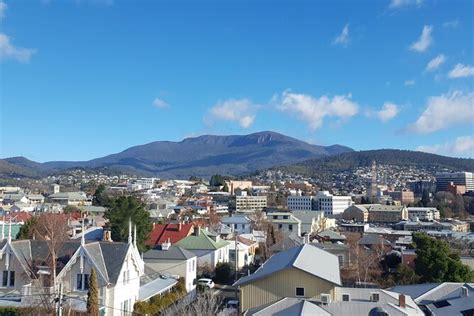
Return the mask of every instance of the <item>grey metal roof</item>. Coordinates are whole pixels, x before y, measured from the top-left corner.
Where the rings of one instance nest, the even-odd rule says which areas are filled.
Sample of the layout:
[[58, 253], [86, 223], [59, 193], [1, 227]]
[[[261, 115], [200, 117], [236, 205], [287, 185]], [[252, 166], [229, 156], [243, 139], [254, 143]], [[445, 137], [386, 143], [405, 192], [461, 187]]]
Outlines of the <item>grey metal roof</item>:
[[440, 285], [442, 283], [426, 283], [422, 284], [404, 285], [399, 285], [388, 288], [388, 290], [410, 296], [414, 299], [418, 298], [418, 297], [432, 289]]
[[148, 251], [143, 254], [143, 258], [146, 262], [147, 259], [174, 260], [186, 260], [197, 256], [195, 254], [181, 247], [173, 245], [168, 250], [152, 249]]
[[248, 224], [251, 222], [249, 218], [247, 216], [235, 215], [237, 216], [227, 217], [223, 217], [221, 220], [222, 223], [227, 224]]
[[158, 278], [148, 283], [147, 283], [140, 287], [139, 292], [138, 300], [140, 301], [147, 300], [152, 297], [156, 295], [160, 294], [174, 286], [174, 285], [178, 283], [178, 280], [170, 277], [165, 279], [159, 278]]
[[304, 243], [303, 245], [286, 250], [278, 253], [269, 258], [256, 272], [248, 276], [246, 276], [238, 280], [234, 285], [238, 286], [254, 282], [256, 280], [270, 276], [275, 273], [291, 268], [295, 268], [338, 285], [340, 284], [340, 280], [339, 265], [337, 256], [316, 247]]
[[295, 316], [323, 316], [332, 315], [320, 307], [314, 302], [305, 299], [293, 298], [285, 297], [275, 302], [254, 308], [247, 311], [244, 315], [247, 316], [284, 316], [288, 315]]
[[117, 282], [128, 248], [133, 246], [126, 243], [114, 242], [100, 242], [100, 244], [105, 265], [107, 268], [109, 278], [109, 282], [114, 284]]
[[[415, 315], [424, 316], [424, 314], [411, 297], [406, 296], [406, 307], [402, 309], [399, 305], [399, 294], [389, 291], [380, 289], [354, 288], [336, 287], [335, 300], [327, 305], [321, 305], [322, 308], [331, 313], [331, 315], [368, 315], [373, 308], [382, 308], [387, 311], [389, 315]], [[379, 293], [379, 299], [376, 303], [370, 300], [372, 293]], [[342, 295], [347, 293], [350, 297], [350, 301], [342, 301]]]

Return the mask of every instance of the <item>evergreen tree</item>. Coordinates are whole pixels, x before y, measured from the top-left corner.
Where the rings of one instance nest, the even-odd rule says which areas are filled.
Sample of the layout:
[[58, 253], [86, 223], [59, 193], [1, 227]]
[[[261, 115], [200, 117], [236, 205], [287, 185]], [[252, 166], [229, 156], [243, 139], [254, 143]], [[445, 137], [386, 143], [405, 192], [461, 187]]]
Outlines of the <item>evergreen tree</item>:
[[226, 181], [225, 183], [224, 181], [224, 185], [222, 189], [223, 192], [229, 192], [229, 188]]
[[33, 239], [34, 231], [34, 227], [36, 226], [37, 222], [37, 218], [38, 217], [34, 216], [29, 219], [21, 226], [19, 231], [17, 234], [16, 239]]
[[95, 191], [93, 199], [93, 205], [100, 206], [105, 206], [107, 203], [107, 197], [105, 193], [105, 190], [106, 188], [104, 184], [100, 184]]
[[451, 282], [474, 282], [474, 271], [462, 263], [459, 256], [451, 251], [447, 242], [429, 237], [428, 235], [421, 233], [415, 233], [413, 236], [413, 241], [415, 242], [417, 250], [416, 251], [417, 257], [415, 260], [415, 272], [420, 277], [420, 281], [424, 283]]
[[150, 219], [150, 215], [144, 204], [139, 200], [132, 196], [120, 196], [110, 201], [108, 210], [105, 213], [104, 217], [109, 220], [108, 224], [111, 230], [112, 239], [115, 241], [127, 242], [129, 233], [129, 222], [131, 219], [132, 225], [136, 225], [137, 229], [137, 245], [140, 251], [144, 251], [146, 249], [144, 242], [147, 240], [152, 229], [152, 223]]
[[95, 316], [99, 315], [99, 310], [98, 291], [98, 287], [95, 269], [92, 269], [91, 272], [89, 280], [89, 288], [87, 298], [87, 314], [91, 316]]

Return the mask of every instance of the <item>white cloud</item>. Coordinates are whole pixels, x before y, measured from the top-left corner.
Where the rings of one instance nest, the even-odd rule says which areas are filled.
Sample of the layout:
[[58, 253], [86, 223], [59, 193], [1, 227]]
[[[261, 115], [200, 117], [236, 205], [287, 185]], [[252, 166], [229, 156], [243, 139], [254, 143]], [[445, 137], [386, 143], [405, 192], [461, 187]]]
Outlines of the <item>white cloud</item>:
[[333, 43], [334, 45], [339, 44], [345, 46], [349, 43], [350, 39], [349, 32], [349, 24], [346, 24], [339, 35], [333, 40]]
[[0, 1], [0, 19], [1, 21], [4, 17], [5, 19], [5, 14], [7, 7], [7, 5], [1, 0]]
[[466, 77], [474, 75], [474, 67], [468, 65], [464, 65], [464, 64], [459, 63], [449, 72], [448, 77], [451, 78], [457, 78]]
[[207, 121], [209, 122], [213, 122], [217, 120], [236, 122], [240, 125], [241, 128], [246, 128], [250, 127], [253, 123], [256, 117], [255, 113], [258, 107], [257, 105], [253, 104], [250, 100], [246, 99], [229, 99], [222, 102], [219, 102], [213, 107], [209, 110]]
[[310, 95], [292, 93], [285, 90], [280, 96], [274, 97], [274, 101], [277, 107], [280, 111], [288, 112], [289, 114], [294, 115], [299, 119], [307, 123], [310, 129], [314, 130], [321, 127], [325, 117], [334, 117], [342, 119], [347, 119], [357, 114], [359, 105], [351, 100], [351, 95], [337, 95], [331, 98], [326, 96], [321, 96], [320, 98], [316, 98]]
[[443, 23], [443, 27], [448, 28], [457, 28], [459, 25], [459, 20], [455, 19], [456, 20], [448, 21]]
[[444, 62], [445, 64], [446, 59], [445, 55], [441, 54], [431, 60], [429, 62], [427, 65], [425, 70], [428, 71], [433, 71], [440, 67]]
[[474, 157], [474, 136], [462, 136], [456, 138], [454, 142], [447, 142], [442, 144], [426, 145], [418, 146], [416, 150], [420, 151], [437, 154], [453, 156], [468, 157]]
[[169, 106], [169, 104], [162, 99], [158, 98], [155, 98], [152, 103], [153, 106], [157, 108], [165, 108]]
[[425, 110], [417, 120], [417, 121], [407, 128], [407, 131], [410, 131], [422, 134], [431, 133], [454, 125], [467, 124], [471, 125], [474, 120], [474, 92], [464, 93], [460, 91], [456, 91], [438, 96], [429, 97]]
[[0, 33], [0, 59], [14, 59], [20, 62], [26, 63], [29, 62], [33, 54], [37, 50], [16, 47], [10, 42], [10, 38], [4, 33]]
[[415, 80], [406, 80], [404, 83], [405, 86], [411, 86], [415, 85]]
[[432, 35], [433, 27], [428, 25], [425, 25], [419, 38], [419, 39], [410, 46], [410, 50], [412, 50], [418, 52], [424, 52], [431, 45], [432, 41]]
[[385, 102], [381, 109], [378, 111], [376, 113], [377, 118], [383, 122], [386, 122], [392, 119], [396, 116], [397, 116], [400, 111], [400, 110], [399, 106], [393, 103], [387, 102]]
[[423, 0], [391, 0], [390, 5], [389, 3], [389, 8], [393, 9], [397, 9], [402, 7], [413, 6], [421, 6], [423, 2]]

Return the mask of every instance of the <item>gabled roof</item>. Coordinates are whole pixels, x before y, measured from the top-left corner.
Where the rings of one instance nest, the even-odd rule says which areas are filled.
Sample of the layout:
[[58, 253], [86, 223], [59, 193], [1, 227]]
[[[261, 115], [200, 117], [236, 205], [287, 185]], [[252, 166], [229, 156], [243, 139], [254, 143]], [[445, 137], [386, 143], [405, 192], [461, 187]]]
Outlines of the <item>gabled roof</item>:
[[222, 223], [227, 224], [248, 224], [252, 221], [246, 216], [238, 215], [234, 216], [228, 217], [223, 217], [221, 220]]
[[305, 299], [285, 297], [275, 302], [254, 308], [247, 311], [244, 315], [247, 316], [264, 316], [275, 315], [281, 316], [285, 315], [300, 316], [314, 316], [316, 315], [321, 316], [332, 315], [320, 307], [314, 302]]
[[179, 241], [176, 245], [180, 246], [188, 250], [217, 250], [230, 244], [228, 242], [218, 237], [218, 241], [217, 242], [210, 237], [209, 238], [209, 233], [199, 227], [199, 232], [197, 236], [195, 235], [191, 235]]
[[303, 245], [286, 250], [278, 253], [269, 258], [256, 272], [248, 276], [243, 277], [236, 282], [233, 286], [241, 286], [272, 275], [281, 271], [291, 268], [296, 268], [317, 277], [338, 285], [340, 284], [340, 280], [339, 265], [337, 256], [316, 247], [304, 243]]
[[[93, 242], [84, 244], [84, 248], [101, 274], [108, 278], [107, 282], [114, 284], [117, 282], [126, 255], [129, 249], [132, 245], [126, 243], [116, 242]], [[47, 261], [50, 254], [47, 241], [41, 240], [17, 240], [11, 242], [11, 246], [18, 260], [27, 268], [33, 264], [40, 265]], [[81, 246], [80, 240], [67, 240], [61, 246], [57, 255], [57, 273], [59, 274], [65, 266], [69, 263], [71, 259], [76, 253]], [[2, 242], [3, 247], [6, 244]]]
[[168, 250], [153, 249], [149, 250], [143, 254], [143, 259], [150, 259], [171, 260], [186, 260], [197, 256], [195, 254], [179, 246], [172, 245]]
[[192, 232], [193, 228], [193, 224], [155, 224], [149, 238], [145, 243], [147, 245], [153, 246], [162, 244], [169, 241], [173, 244], [177, 243], [177, 242], [186, 237]]
[[258, 243], [254, 241], [241, 236], [237, 236], [237, 240], [242, 243], [248, 246], [252, 246], [253, 245]]
[[331, 240], [346, 240], [346, 236], [340, 234], [334, 231], [327, 229], [329, 230], [325, 230], [319, 233], [318, 232], [318, 236]]
[[376, 234], [365, 234], [358, 242], [358, 244], [363, 245], [381, 245], [388, 246], [392, 244], [387, 240]]

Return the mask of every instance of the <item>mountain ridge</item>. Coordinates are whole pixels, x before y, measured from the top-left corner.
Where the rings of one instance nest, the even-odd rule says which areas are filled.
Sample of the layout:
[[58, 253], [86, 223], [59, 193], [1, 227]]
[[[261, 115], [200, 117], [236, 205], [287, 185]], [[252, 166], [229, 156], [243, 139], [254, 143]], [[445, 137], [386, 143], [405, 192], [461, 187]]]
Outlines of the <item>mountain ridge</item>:
[[[208, 176], [214, 173], [222, 173], [236, 175], [244, 174], [277, 165], [298, 162], [306, 159], [337, 154], [354, 150], [341, 145], [318, 146], [273, 131], [264, 131], [245, 135], [204, 135], [186, 138], [178, 142], [168, 141], [156, 141], [131, 147], [116, 153], [85, 161], [52, 161], [41, 163], [34, 162], [23, 157], [15, 157], [2, 159], [4, 165], [8, 163], [7, 169], [24, 168], [25, 172], [29, 174], [36, 170], [39, 176], [50, 172], [73, 168], [110, 168], [145, 175], [152, 175], [165, 178], [197, 176]], [[0, 174], [5, 174], [5, 170], [0, 169]], [[22, 174], [17, 169], [14, 174]]]

